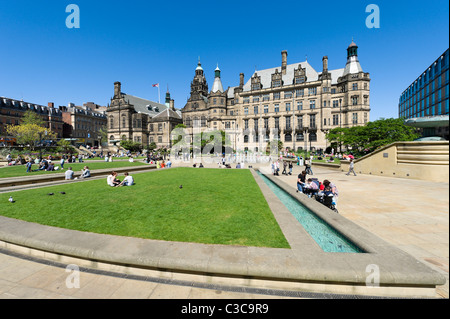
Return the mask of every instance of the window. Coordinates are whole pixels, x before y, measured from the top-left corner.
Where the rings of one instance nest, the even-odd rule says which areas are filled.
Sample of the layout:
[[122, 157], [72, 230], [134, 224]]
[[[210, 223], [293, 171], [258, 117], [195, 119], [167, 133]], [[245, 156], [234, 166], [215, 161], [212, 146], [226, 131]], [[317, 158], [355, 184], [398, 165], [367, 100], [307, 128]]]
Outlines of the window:
[[258, 114], [259, 108], [259, 106], [254, 106], [254, 113], [255, 115]]
[[217, 100], [215, 97], [213, 100], [213, 105], [216, 105], [217, 101]]
[[163, 131], [163, 125], [162, 124], [158, 124], [158, 131], [161, 132]]
[[110, 121], [110, 129], [113, 129], [114, 127], [114, 117], [111, 116], [109, 119]]
[[354, 90], [358, 90], [358, 84], [357, 83], [353, 83], [352, 88]]
[[289, 116], [290, 117], [286, 117], [285, 120], [285, 128], [287, 129], [291, 129], [291, 117]]
[[278, 92], [274, 93], [273, 94], [273, 99], [275, 100], [279, 100], [280, 98], [280, 93]]
[[279, 104], [275, 104], [274, 107], [274, 112], [277, 112], [275, 113], [279, 112]]
[[315, 132], [311, 132], [309, 135], [309, 140], [312, 142], [316, 142], [317, 140], [317, 134]]
[[264, 118], [264, 128], [267, 129], [269, 128], [269, 119], [268, 118]]
[[126, 118], [124, 115], [122, 118], [122, 127], [126, 127]]
[[303, 110], [303, 101], [298, 101], [297, 104], [297, 110], [299, 111]]
[[279, 127], [279, 118], [275, 118], [275, 127], [278, 131]]
[[246, 131], [249, 127], [249, 120], [244, 120], [244, 128]]
[[291, 99], [292, 97], [292, 93], [290, 92], [285, 92], [284, 97], [286, 99]]
[[334, 126], [338, 126], [339, 124], [339, 115], [335, 114], [337, 115], [333, 115], [333, 124]]
[[302, 133], [298, 133], [296, 136], [296, 141], [299, 142], [300, 142], [304, 141], [304, 134]]
[[308, 90], [309, 95], [316, 95], [317, 93], [317, 88], [313, 87], [315, 88], [309, 88], [309, 92]]
[[260, 100], [260, 98], [258, 97], [253, 97], [253, 101], [252, 99], [253, 103], [258, 103]]
[[295, 84], [300, 84], [305, 82], [305, 77], [296, 77], [295, 80]]
[[270, 100], [270, 96], [268, 94], [263, 96], [263, 101], [269, 101]]
[[317, 115], [313, 114], [311, 115], [310, 116], [310, 129], [312, 129], [316, 128], [316, 116]]
[[338, 108], [339, 106], [339, 101], [337, 100], [333, 100], [333, 108]]
[[158, 143], [162, 143], [162, 136], [158, 136]]
[[252, 86], [252, 90], [259, 90], [260, 88], [260, 84], [258, 83], [253, 83]]
[[286, 103], [285, 106], [287, 112], [290, 111], [291, 111], [291, 103]]
[[357, 105], [358, 103], [358, 96], [352, 96], [352, 105]]
[[297, 116], [297, 128], [303, 128], [303, 116]]
[[268, 105], [264, 105], [264, 113], [268, 113], [269, 111], [269, 106]]
[[292, 142], [292, 135], [290, 134], [286, 134], [285, 137], [285, 142]]
[[281, 80], [273, 80], [272, 85], [272, 87], [281, 87]]
[[248, 107], [245, 107], [244, 110], [244, 115], [248, 115]]
[[316, 101], [314, 100], [310, 100], [310, 109], [315, 109], [316, 103]]
[[304, 89], [297, 89], [296, 91], [295, 89], [296, 97], [300, 97], [304, 96]]
[[358, 113], [353, 113], [352, 123], [354, 124], [358, 124]]

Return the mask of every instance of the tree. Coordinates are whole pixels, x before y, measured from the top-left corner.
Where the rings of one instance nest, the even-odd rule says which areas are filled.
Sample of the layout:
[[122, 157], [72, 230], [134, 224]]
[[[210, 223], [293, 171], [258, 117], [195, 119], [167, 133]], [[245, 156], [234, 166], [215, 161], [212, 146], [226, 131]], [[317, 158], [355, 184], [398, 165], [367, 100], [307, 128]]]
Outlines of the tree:
[[6, 128], [7, 134], [8, 134], [16, 138], [18, 144], [21, 144], [30, 147], [30, 149], [34, 151], [36, 147], [40, 142], [43, 138], [48, 139], [56, 139], [57, 134], [53, 132], [49, 129], [44, 126], [44, 122], [37, 114], [30, 110], [24, 113], [24, 115], [21, 120], [21, 124], [17, 125], [8, 125]]
[[120, 143], [120, 146], [129, 151], [132, 152], [142, 151], [142, 144], [137, 142], [134, 142], [130, 140], [123, 139]]
[[369, 122], [366, 126], [357, 126], [349, 128], [336, 128], [331, 130], [327, 135], [327, 139], [333, 144], [346, 146], [347, 150], [350, 146], [356, 155], [363, 155], [372, 152], [381, 147], [400, 141], [411, 141], [419, 137], [419, 135], [416, 129], [405, 125], [403, 118], [394, 119], [390, 118], [388, 119], [381, 119], [373, 122]]
[[70, 141], [63, 139], [62, 139], [57, 143], [61, 151], [65, 153], [71, 152], [73, 150], [73, 146], [72, 146]]

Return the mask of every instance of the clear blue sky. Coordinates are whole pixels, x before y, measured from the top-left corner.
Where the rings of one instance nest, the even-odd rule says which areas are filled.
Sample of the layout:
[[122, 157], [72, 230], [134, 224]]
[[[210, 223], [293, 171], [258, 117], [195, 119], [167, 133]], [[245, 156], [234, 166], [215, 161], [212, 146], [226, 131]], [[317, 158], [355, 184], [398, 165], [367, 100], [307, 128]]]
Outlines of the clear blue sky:
[[[438, 0], [428, 1], [364, 1], [360, 0], [338, 1], [220, 1], [214, 0], [186, 1], [142, 1], [32, 0], [12, 1], [0, 0], [0, 95], [45, 105], [50, 101], [62, 106], [70, 102], [80, 105], [88, 101], [106, 106], [113, 94], [113, 82], [122, 81], [122, 91], [136, 96], [158, 101], [158, 90], [151, 85], [160, 82], [162, 102], [168, 84], [177, 109], [184, 107], [190, 91], [190, 86], [199, 55], [210, 87], [212, 87], [215, 66], [219, 62], [224, 87], [239, 85], [239, 73], [244, 72], [246, 82], [255, 70], [275, 67], [281, 65], [281, 50], [288, 50], [288, 64], [304, 61], [306, 54], [310, 63], [317, 71], [321, 71], [323, 55], [329, 56], [329, 69], [344, 68], [346, 61], [346, 50], [353, 37], [359, 48], [359, 57], [363, 70], [371, 74], [371, 119], [398, 117], [398, 97], [432, 62], [449, 47], [449, 7], [447, 1]], [[372, 3], [379, 5], [381, 25], [379, 29], [366, 28], [366, 6]], [[67, 29], [65, 22], [68, 15], [65, 10], [70, 3], [80, 6], [80, 29]]]

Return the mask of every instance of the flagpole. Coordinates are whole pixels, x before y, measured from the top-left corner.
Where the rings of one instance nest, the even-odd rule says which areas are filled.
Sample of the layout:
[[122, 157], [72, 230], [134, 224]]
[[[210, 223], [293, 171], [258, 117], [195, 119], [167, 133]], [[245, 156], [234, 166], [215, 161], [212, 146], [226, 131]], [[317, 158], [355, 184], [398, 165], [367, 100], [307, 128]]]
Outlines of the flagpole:
[[158, 83], [158, 92], [159, 100], [159, 104], [161, 104], [160, 93], [160, 86]]

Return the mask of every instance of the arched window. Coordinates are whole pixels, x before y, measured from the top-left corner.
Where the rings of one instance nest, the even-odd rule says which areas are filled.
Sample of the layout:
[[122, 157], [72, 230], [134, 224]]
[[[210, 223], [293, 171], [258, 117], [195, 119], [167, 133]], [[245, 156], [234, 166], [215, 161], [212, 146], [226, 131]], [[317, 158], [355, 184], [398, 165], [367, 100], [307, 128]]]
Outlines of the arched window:
[[292, 142], [292, 135], [290, 134], [286, 134], [285, 137], [285, 142]]
[[112, 116], [109, 117], [110, 125], [110, 129], [114, 129], [114, 117]]
[[122, 117], [122, 127], [125, 128], [126, 126], [126, 117], [124, 114]]
[[206, 127], [207, 125], [207, 121], [206, 117], [202, 116], [201, 119], [201, 127]]
[[317, 134], [315, 132], [311, 132], [309, 135], [309, 139], [312, 143], [313, 142], [317, 141]]

